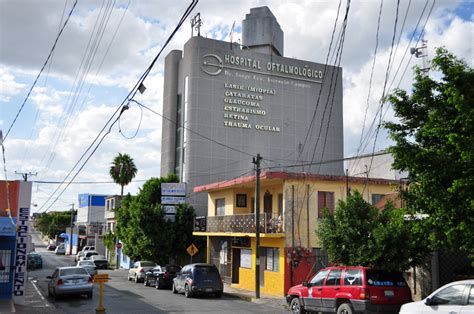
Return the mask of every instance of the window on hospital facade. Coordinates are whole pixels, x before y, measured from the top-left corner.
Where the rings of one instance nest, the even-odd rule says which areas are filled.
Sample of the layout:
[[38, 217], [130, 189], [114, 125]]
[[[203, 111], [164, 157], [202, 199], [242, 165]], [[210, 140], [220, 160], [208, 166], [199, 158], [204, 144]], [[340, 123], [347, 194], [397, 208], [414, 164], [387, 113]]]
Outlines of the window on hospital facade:
[[266, 248], [266, 270], [269, 271], [279, 272], [279, 248]]
[[323, 214], [323, 209], [327, 207], [330, 213], [334, 213], [335, 206], [334, 193], [335, 192], [318, 191], [318, 218], [322, 218]]

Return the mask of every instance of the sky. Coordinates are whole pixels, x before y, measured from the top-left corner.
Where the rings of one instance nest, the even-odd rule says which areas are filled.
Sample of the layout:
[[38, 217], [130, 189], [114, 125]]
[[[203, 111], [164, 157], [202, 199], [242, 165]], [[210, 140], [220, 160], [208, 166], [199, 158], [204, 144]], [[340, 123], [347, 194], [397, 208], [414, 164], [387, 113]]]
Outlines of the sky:
[[[112, 182], [108, 172], [112, 161], [118, 153], [128, 153], [133, 159], [139, 171], [133, 182], [125, 187], [125, 193], [135, 194], [147, 179], [160, 176], [161, 117], [132, 104], [110, 131], [68, 188], [57, 182], [69, 182], [78, 169], [75, 165], [161, 49], [191, 1], [147, 0], [78, 0], [47, 64], [45, 62], [76, 0], [0, 0], [0, 129], [5, 137], [0, 179], [17, 180], [22, 179], [18, 173], [32, 173], [28, 180], [34, 181], [32, 195], [32, 211], [68, 210], [73, 202], [77, 208], [79, 193], [120, 194], [120, 187]], [[420, 34], [427, 42], [427, 61], [434, 56], [436, 47], [445, 47], [472, 67], [474, 42], [473, 15], [474, 1], [434, 0], [399, 0], [397, 20], [397, 0], [384, 0], [380, 15], [380, 0], [352, 0], [348, 14], [346, 33], [340, 65], [343, 69], [344, 157], [386, 149], [391, 143], [384, 131], [380, 131], [374, 144], [375, 132], [367, 132], [377, 113], [382, 95], [398, 87], [410, 91], [414, 65], [423, 66], [422, 59], [413, 57], [409, 48], [421, 47]], [[190, 16], [200, 13], [202, 21], [201, 36], [228, 41], [234, 24], [232, 41], [240, 41], [242, 21], [253, 7], [268, 6], [284, 31], [284, 56], [325, 64], [340, 1], [298, 0], [273, 1], [253, 0], [200, 0]], [[145, 80], [146, 91], [135, 98], [157, 112], [162, 113], [164, 58], [173, 48], [181, 50], [191, 36], [192, 30], [189, 17], [165, 49]], [[336, 39], [340, 32], [347, 2], [342, 0], [335, 33]], [[387, 121], [396, 119], [389, 104], [384, 104], [383, 119]], [[43, 65], [44, 69], [25, 103], [25, 99]], [[389, 59], [392, 64], [386, 77]]]

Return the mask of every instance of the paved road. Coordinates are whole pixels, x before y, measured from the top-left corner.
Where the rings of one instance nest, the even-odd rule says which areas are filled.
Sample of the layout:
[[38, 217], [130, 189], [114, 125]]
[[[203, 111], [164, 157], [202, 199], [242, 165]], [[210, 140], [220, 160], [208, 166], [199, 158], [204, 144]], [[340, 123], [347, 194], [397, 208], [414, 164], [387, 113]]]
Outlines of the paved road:
[[[252, 303], [225, 295], [220, 299], [210, 297], [192, 298], [188, 299], [181, 295], [173, 295], [170, 290], [159, 290], [126, 280], [126, 270], [102, 270], [98, 273], [108, 273], [111, 279], [103, 288], [103, 303], [108, 313], [226, 313], [287, 313], [284, 310], [261, 304]], [[33, 240], [36, 245], [36, 251], [43, 256], [44, 268], [40, 270], [31, 271], [28, 276], [34, 278], [41, 293], [56, 309], [66, 313], [94, 313], [99, 301], [99, 292], [98, 285], [95, 286], [93, 299], [88, 299], [84, 296], [80, 297], [67, 297], [56, 300], [47, 296], [47, 281], [46, 276], [51, 275], [55, 267], [73, 265], [74, 257], [57, 255], [41, 246], [40, 240], [37, 235], [33, 235]]]

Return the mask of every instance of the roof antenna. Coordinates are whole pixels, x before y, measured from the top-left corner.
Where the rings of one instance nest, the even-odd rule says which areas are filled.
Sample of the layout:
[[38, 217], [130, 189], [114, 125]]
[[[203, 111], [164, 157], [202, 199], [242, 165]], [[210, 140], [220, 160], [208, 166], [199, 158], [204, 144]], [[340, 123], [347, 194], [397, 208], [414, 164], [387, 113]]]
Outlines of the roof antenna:
[[200, 36], [200, 29], [203, 23], [200, 17], [200, 13], [197, 13], [191, 20], [191, 37], [193, 37], [193, 33], [194, 29], [197, 30], [197, 36], [201, 37]]

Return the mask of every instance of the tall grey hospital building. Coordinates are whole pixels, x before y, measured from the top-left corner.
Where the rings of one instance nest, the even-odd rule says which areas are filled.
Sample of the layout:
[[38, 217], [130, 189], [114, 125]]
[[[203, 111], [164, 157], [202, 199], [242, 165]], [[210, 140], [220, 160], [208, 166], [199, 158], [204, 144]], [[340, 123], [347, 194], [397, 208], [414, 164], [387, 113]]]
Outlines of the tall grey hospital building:
[[271, 171], [308, 171], [308, 167], [286, 167], [298, 163], [334, 160], [338, 161], [314, 166], [309, 171], [324, 174], [343, 175], [342, 69], [322, 64], [283, 57], [283, 33], [276, 19], [268, 7], [252, 8], [242, 23], [242, 45], [195, 36], [184, 45], [183, 51], [175, 50], [169, 53], [165, 60], [162, 136], [161, 151], [161, 176], [175, 172], [187, 186], [187, 201], [195, 207], [197, 215], [205, 215], [207, 211], [207, 195], [192, 192], [196, 186], [253, 174], [252, 156], [259, 154], [264, 158], [263, 167], [277, 167]]

